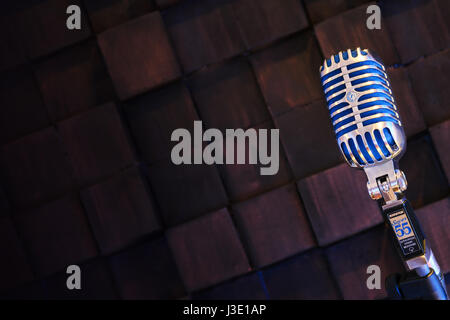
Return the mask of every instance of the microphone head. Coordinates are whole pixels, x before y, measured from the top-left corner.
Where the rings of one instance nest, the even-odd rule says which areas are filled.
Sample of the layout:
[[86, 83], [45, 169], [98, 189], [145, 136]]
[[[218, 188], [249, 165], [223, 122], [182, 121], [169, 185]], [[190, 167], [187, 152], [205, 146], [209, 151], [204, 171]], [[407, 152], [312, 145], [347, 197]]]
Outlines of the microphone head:
[[385, 68], [380, 60], [374, 57], [370, 50], [357, 48], [356, 50], [348, 50], [340, 52], [325, 61], [320, 69], [322, 84], [327, 101], [329, 111], [339, 148], [347, 162], [353, 167], [365, 168], [374, 166], [400, 158], [406, 147], [406, 139], [400, 118], [397, 109]]

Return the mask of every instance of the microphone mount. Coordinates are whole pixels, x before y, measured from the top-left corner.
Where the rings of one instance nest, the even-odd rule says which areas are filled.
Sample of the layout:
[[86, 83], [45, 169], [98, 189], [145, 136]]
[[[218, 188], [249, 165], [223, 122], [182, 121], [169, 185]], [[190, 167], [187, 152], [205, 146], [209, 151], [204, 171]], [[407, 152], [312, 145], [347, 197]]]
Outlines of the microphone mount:
[[383, 199], [386, 205], [403, 197], [403, 193], [407, 188], [407, 182], [405, 174], [401, 170], [397, 169], [394, 160], [391, 160], [384, 163], [369, 167], [365, 167], [364, 170], [368, 178], [367, 187], [370, 197], [374, 200]]

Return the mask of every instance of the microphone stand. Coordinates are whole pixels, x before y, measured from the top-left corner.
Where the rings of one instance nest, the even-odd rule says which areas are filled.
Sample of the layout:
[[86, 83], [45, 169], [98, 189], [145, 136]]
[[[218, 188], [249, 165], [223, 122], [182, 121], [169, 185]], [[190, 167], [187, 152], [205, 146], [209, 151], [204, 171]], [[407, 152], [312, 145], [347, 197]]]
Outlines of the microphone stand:
[[364, 168], [369, 180], [367, 185], [371, 198], [381, 201], [384, 220], [390, 227], [390, 233], [394, 241], [395, 246], [400, 257], [407, 270], [405, 274], [392, 274], [387, 277], [385, 283], [389, 298], [396, 300], [409, 300], [413, 299], [434, 300], [448, 300], [444, 278], [433, 253], [427, 242], [414, 212], [408, 200], [403, 197], [403, 192], [407, 186], [406, 178], [403, 172], [394, 168], [394, 161], [391, 160], [380, 167]]

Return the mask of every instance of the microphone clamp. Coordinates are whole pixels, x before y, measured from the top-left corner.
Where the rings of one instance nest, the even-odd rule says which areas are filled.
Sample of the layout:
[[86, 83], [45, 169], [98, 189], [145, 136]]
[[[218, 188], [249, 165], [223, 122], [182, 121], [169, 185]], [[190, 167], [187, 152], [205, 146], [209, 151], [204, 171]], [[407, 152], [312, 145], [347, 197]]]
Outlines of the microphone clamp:
[[403, 197], [403, 193], [407, 188], [407, 181], [404, 172], [395, 168], [396, 164], [393, 159], [377, 166], [363, 168], [368, 179], [367, 185], [368, 193], [373, 200], [383, 199], [386, 205]]

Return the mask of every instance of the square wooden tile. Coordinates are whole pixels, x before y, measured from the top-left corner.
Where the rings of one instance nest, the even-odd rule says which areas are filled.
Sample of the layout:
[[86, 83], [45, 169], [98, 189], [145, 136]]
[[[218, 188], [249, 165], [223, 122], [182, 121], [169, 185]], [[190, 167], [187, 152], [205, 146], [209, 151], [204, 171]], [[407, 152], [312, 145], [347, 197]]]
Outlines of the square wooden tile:
[[329, 270], [326, 259], [320, 250], [313, 250], [308, 252], [294, 257], [264, 270], [263, 274], [270, 299], [281, 300], [333, 300], [340, 299], [340, 294], [332, 275]]
[[198, 219], [176, 227], [167, 230], [167, 238], [184, 283], [188, 291], [192, 291], [202, 289], [250, 271], [250, 267], [245, 253], [229, 214], [226, 209], [221, 209]]
[[176, 84], [166, 86], [159, 90], [150, 92], [133, 99], [127, 103], [124, 109], [135, 142], [141, 158], [147, 163], [153, 163], [164, 160], [169, 162], [172, 149], [178, 142], [171, 142], [171, 136], [173, 131], [179, 128], [186, 128], [193, 136], [193, 129], [194, 121], [199, 120], [196, 110], [194, 106], [189, 92], [182, 83], [174, 83]]
[[415, 209], [441, 199], [449, 194], [450, 189], [444, 172], [442, 172], [437, 156], [431, 144], [430, 136], [426, 135], [413, 141], [408, 141], [407, 149], [404, 156], [400, 159], [399, 166], [401, 170], [405, 173], [408, 183], [408, 187], [405, 194]]
[[372, 200], [368, 194], [366, 185], [367, 179], [364, 172], [350, 167], [345, 163], [338, 166], [298, 181], [298, 187], [308, 215], [320, 246], [322, 246], [350, 236], [381, 223], [383, 219], [376, 201]]
[[429, 126], [442, 122], [450, 118], [450, 109], [448, 106], [450, 103], [450, 93], [448, 89], [448, 84], [450, 80], [450, 49], [417, 61], [408, 67], [414, 92], [427, 124]]
[[98, 41], [116, 90], [121, 100], [124, 100], [141, 93], [162, 85], [179, 77], [180, 71], [177, 60], [173, 51], [162, 20], [159, 12], [155, 11], [108, 30], [102, 33], [98, 37]]
[[450, 197], [448, 197], [430, 204], [417, 210], [416, 214], [426, 236], [428, 243], [438, 262], [443, 274], [450, 272], [450, 250], [449, 245], [450, 233], [448, 228], [450, 221]]
[[[255, 164], [249, 163], [249, 153], [250, 147], [248, 141], [246, 141], [245, 148], [245, 164], [237, 164], [237, 145], [234, 146], [234, 155], [235, 157], [234, 164], [227, 164], [217, 165], [221, 175], [230, 200], [234, 202], [247, 199], [253, 196], [287, 183], [293, 178], [281, 143], [280, 142], [278, 151], [272, 150], [271, 140], [274, 134], [271, 130], [275, 129], [271, 121], [267, 121], [250, 129], [256, 129], [257, 135], [261, 134], [259, 130], [267, 130], [268, 153], [272, 158], [271, 163], [263, 165], [259, 161]], [[262, 169], [272, 167], [273, 175], [262, 175]], [[278, 167], [276, 167], [274, 153], [278, 153]], [[226, 154], [227, 150], [226, 145], [224, 148]]]
[[249, 253], [252, 264], [256, 267], [261, 267], [278, 261], [315, 246], [315, 240], [306, 214], [304, 210], [296, 189], [294, 185], [288, 185], [263, 194], [254, 198], [238, 203], [232, 206], [232, 211], [239, 231]]
[[105, 66], [97, 45], [94, 41], [89, 41], [51, 57], [38, 64], [35, 68], [36, 74], [45, 104], [53, 121], [58, 121], [87, 110], [93, 107], [107, 102], [114, 99], [115, 95], [112, 83]]
[[302, 178], [334, 166], [344, 161], [343, 157], [339, 151], [333, 130], [327, 106], [324, 100], [319, 100], [310, 104], [299, 107], [275, 117], [274, 121], [276, 126], [280, 131], [280, 139], [285, 151], [290, 165], [296, 178]]
[[[386, 298], [387, 294], [385, 288], [385, 278], [391, 274], [405, 272], [403, 265], [395, 250], [389, 229], [383, 225], [364, 233], [341, 242], [327, 249], [326, 252], [331, 270], [338, 283], [344, 299], [359, 300], [370, 300]], [[366, 269], [372, 265], [379, 266], [381, 273], [381, 289], [377, 289], [369, 290], [366, 283], [369, 276]]]
[[221, 130], [228, 128], [241, 128], [245, 129], [249, 127], [270, 119], [270, 115], [268, 111], [252, 70], [246, 59], [239, 58], [221, 65], [203, 69], [196, 73], [189, 80], [189, 84], [201, 118], [207, 128], [217, 128]]
[[355, 7], [363, 4], [368, 2], [368, 0], [335, 0], [331, 1], [327, 0], [303, 0], [304, 4], [307, 11], [312, 22], [315, 24], [319, 22], [332, 17], [340, 13], [351, 9]]
[[92, 27], [95, 33], [99, 33], [117, 25], [121, 24], [155, 10], [155, 6], [152, 0], [94, 0], [96, 1], [88, 0], [84, 0], [86, 10], [89, 16]]
[[319, 68], [323, 61], [316, 40], [311, 32], [306, 32], [282, 42], [272, 47], [266, 49], [251, 56], [251, 60], [261, 89], [272, 116], [276, 116], [298, 106], [306, 104], [323, 97], [323, 92], [320, 80]]
[[173, 258], [165, 238], [159, 238], [154, 240], [146, 242], [136, 247], [128, 249], [118, 254], [111, 256], [109, 261], [113, 274], [116, 283], [122, 298], [126, 300], [157, 299], [173, 299], [182, 298], [185, 294], [185, 290], [181, 280]]
[[147, 185], [137, 168], [133, 167], [103, 182], [88, 188], [82, 191], [82, 197], [84, 205], [87, 210], [89, 220], [98, 243], [103, 254], [107, 254], [116, 251], [137, 241], [144, 236], [156, 231], [160, 227], [151, 195]]
[[377, 3], [371, 2], [330, 18], [315, 26], [315, 32], [325, 58], [327, 59], [338, 52], [349, 49], [355, 49], [359, 47], [370, 50], [377, 54], [382, 60], [385, 66], [392, 66], [400, 61], [390, 36], [390, 33], [385, 26], [385, 20], [381, 19], [381, 29], [375, 29], [371, 30], [367, 28], [366, 23], [368, 16], [366, 12], [368, 6]]
[[57, 125], [66, 146], [78, 180], [81, 185], [85, 185], [93, 183], [114, 173], [134, 163], [134, 154], [116, 107], [113, 103], [108, 103], [104, 105], [96, 107], [89, 111], [61, 122]]
[[443, 11], [438, 4], [439, 1], [417, 0], [412, 0], [390, 1], [382, 0], [379, 4], [384, 20], [399, 54], [402, 63], [408, 63], [419, 57], [432, 54], [450, 46], [450, 36], [448, 22], [445, 18]]
[[217, 168], [213, 165], [174, 165], [169, 158], [148, 167], [148, 177], [157, 202], [161, 210], [162, 216], [166, 225], [171, 226], [176, 225], [204, 214], [210, 211], [224, 207], [228, 202], [227, 196], [219, 175]]
[[20, 215], [17, 219], [18, 228], [27, 250], [29, 252], [31, 261], [39, 276], [47, 276], [56, 272], [62, 271], [72, 264], [78, 264], [96, 256], [97, 252], [96, 244], [90, 230], [89, 223], [85, 214], [84, 210], [78, 197], [73, 195], [69, 195], [62, 198]]
[[[46, 0], [42, 1], [33, 1], [33, 3], [23, 8], [19, 15], [19, 22], [22, 34], [22, 37], [27, 54], [27, 56], [34, 59], [48, 54], [60, 49], [81, 41], [89, 37], [91, 33], [87, 15], [80, 0]], [[69, 15], [65, 12], [70, 5], [77, 5], [81, 10], [81, 28], [71, 30], [66, 27], [66, 22]]]
[[108, 300], [119, 299], [119, 296], [115, 288], [111, 272], [103, 259], [95, 259], [79, 265], [81, 273], [81, 290], [67, 290], [67, 280], [69, 276], [65, 270], [42, 280], [41, 284], [44, 289], [44, 293], [40, 296], [31, 298], [34, 299], [57, 300]]
[[169, 8], [163, 12], [164, 21], [184, 71], [189, 73], [205, 65], [217, 62], [236, 55], [245, 49], [245, 45], [235, 18], [231, 2], [227, 0], [201, 0], [197, 1], [182, 1], [178, 4]]
[[61, 196], [76, 186], [73, 169], [66, 154], [65, 149], [60, 137], [54, 128], [47, 128], [15, 141], [2, 147], [0, 154], [0, 171], [5, 192], [13, 207], [20, 208], [25, 208], [56, 197]]
[[233, 5], [238, 23], [244, 37], [247, 48], [253, 48], [265, 44], [303, 29], [308, 26], [308, 21], [301, 3], [295, 0], [286, 0], [282, 1], [274, 0], [243, 0], [234, 2]]

